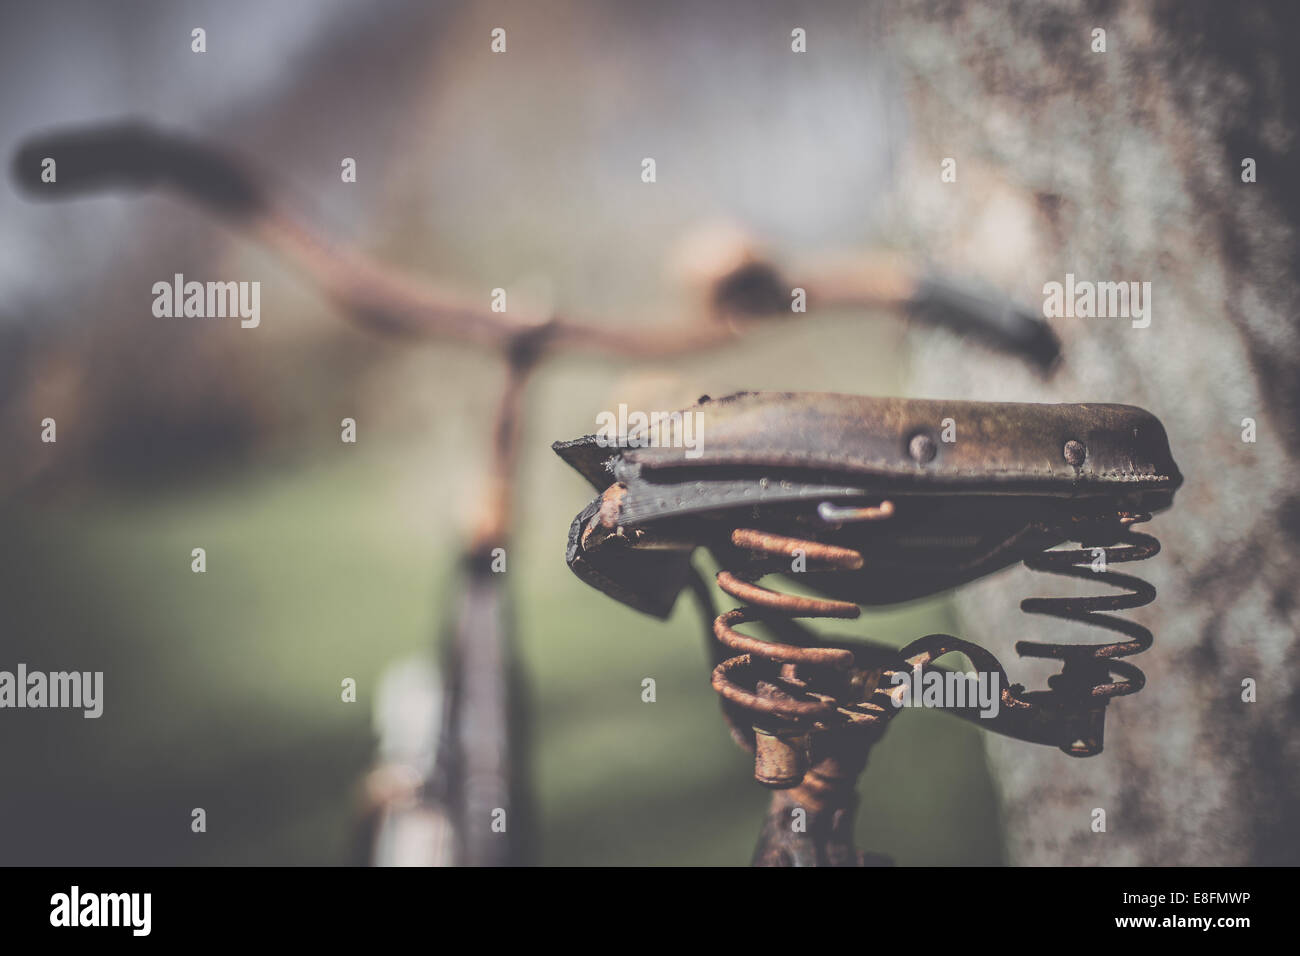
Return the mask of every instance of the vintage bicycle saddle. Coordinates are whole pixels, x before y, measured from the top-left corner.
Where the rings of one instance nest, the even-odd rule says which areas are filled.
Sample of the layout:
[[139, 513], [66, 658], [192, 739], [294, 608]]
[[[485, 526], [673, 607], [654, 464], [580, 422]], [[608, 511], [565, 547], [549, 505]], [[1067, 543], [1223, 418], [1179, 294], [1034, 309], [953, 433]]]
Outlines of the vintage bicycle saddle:
[[755, 558], [733, 540], [737, 527], [769, 538], [765, 560], [771, 565], [772, 541], [813, 542], [857, 552], [861, 561], [808, 579], [815, 592], [860, 604], [888, 604], [930, 595], [1025, 559], [1066, 540], [1107, 542], [1119, 525], [1168, 507], [1182, 481], [1160, 421], [1141, 408], [1112, 404], [1024, 404], [874, 398], [835, 394], [742, 392], [719, 399], [703, 398], [694, 406], [623, 436], [592, 435], [552, 445], [601, 494], [574, 519], [565, 560], [582, 580], [639, 611], [666, 618], [689, 577], [691, 551], [702, 545], [731, 563]]

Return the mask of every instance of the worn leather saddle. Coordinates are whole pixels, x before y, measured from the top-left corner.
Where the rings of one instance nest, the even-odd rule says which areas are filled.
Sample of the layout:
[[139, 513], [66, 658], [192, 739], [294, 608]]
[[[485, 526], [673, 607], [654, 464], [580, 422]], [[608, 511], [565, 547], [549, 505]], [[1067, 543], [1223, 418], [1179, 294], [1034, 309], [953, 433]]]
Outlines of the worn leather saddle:
[[[809, 576], [808, 586], [820, 594], [865, 605], [891, 604], [933, 594], [1002, 568], [1068, 540], [1102, 539], [1125, 518], [1168, 508], [1181, 480], [1160, 421], [1144, 410], [1126, 405], [996, 403], [875, 398], [836, 394], [744, 392], [717, 399], [702, 398], [694, 407], [625, 435], [590, 435], [552, 447], [600, 493], [572, 523], [565, 560], [581, 579], [633, 608], [663, 619], [690, 578], [692, 550], [704, 546], [730, 567], [755, 559], [737, 548], [731, 537], [736, 528], [851, 548], [864, 555], [862, 567]], [[861, 520], [878, 514], [881, 503], [889, 501], [889, 521]]]

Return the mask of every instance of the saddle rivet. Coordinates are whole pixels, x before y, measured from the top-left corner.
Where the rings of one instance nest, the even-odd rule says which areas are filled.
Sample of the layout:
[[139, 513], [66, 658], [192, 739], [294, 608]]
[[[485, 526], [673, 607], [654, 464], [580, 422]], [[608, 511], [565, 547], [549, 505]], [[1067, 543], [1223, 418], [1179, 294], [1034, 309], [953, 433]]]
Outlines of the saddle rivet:
[[1080, 442], [1076, 440], [1069, 440], [1064, 444], [1063, 454], [1066, 462], [1072, 466], [1077, 467], [1083, 464], [1087, 454], [1086, 447]]
[[908, 447], [909, 455], [919, 464], [924, 464], [934, 459], [937, 452], [937, 446], [932, 437], [924, 433], [918, 433], [911, 438]]

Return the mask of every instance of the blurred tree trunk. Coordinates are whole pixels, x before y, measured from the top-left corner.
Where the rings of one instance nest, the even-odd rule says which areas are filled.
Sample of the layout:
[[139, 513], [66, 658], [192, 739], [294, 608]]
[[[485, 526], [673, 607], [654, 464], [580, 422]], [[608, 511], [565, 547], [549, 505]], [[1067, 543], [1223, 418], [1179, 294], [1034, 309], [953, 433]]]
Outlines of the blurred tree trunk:
[[[988, 353], [930, 334], [918, 341], [915, 392], [942, 397], [1015, 400], [1124, 402], [1145, 407], [1163, 419], [1186, 482], [1172, 509], [1146, 526], [1165, 546], [1158, 558], [1126, 567], [1158, 588], [1155, 605], [1125, 614], [1154, 630], [1154, 648], [1133, 659], [1148, 674], [1146, 689], [1110, 705], [1105, 753], [1086, 761], [986, 734], [988, 752], [1001, 793], [1011, 861], [1020, 864], [1275, 864], [1300, 862], [1300, 766], [1297, 581], [1300, 502], [1294, 477], [1300, 398], [1296, 229], [1300, 207], [1293, 152], [1300, 118], [1300, 67], [1290, 48], [1300, 31], [1296, 6], [1197, 3], [936, 4], [900, 6], [891, 13], [890, 35], [908, 79], [913, 141], [897, 193], [898, 239], [920, 254], [1003, 285], [1028, 303], [1042, 302], [1042, 285], [1072, 272], [1080, 279], [1152, 282], [1152, 325], [1136, 330], [1127, 319], [1054, 319], [1065, 345], [1066, 364], [1046, 383]], [[957, 595], [967, 637], [988, 644], [1031, 689], [1050, 671], [1015, 658], [1011, 644], [1021, 637], [1096, 643], [1106, 632], [1019, 613], [1022, 596], [1072, 593], [1069, 582], [1020, 567]], [[939, 182], [943, 157], [957, 159], [958, 182]], [[1107, 833], [1091, 832], [1091, 811], [1106, 809]], [[1258, 683], [1258, 703], [1241, 701], [1246, 677]], [[1106, 30], [1106, 53], [1092, 52], [1093, 28]], [[1242, 182], [1242, 161], [1257, 163], [1258, 183]], [[1258, 442], [1242, 439], [1244, 418], [1258, 422]]]

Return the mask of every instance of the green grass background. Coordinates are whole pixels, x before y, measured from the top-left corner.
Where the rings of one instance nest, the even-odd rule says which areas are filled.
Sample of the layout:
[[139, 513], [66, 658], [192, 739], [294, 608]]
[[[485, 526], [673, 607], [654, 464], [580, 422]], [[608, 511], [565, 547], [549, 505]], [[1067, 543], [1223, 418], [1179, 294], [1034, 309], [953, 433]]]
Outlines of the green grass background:
[[[4, 775], [0, 788], [0, 863], [344, 864], [355, 836], [358, 783], [373, 758], [372, 695], [387, 665], [430, 647], [439, 631], [477, 462], [474, 414], [439, 416], [427, 430], [363, 418], [357, 446], [339, 444], [332, 413], [300, 453], [258, 456], [188, 478], [26, 493], [0, 511], [4, 572], [2, 666], [106, 671], [105, 712], [99, 721], [62, 711], [0, 712]], [[562, 365], [543, 375], [532, 394], [507, 576], [531, 691], [540, 859], [545, 864], [744, 864], [749, 859], [768, 795], [751, 780], [749, 758], [730, 741], [717, 710], [696, 609], [684, 598], [667, 624], [636, 614], [577, 581], [562, 562], [566, 528], [592, 491], [549, 452], [549, 441], [587, 431], [585, 409], [605, 407], [609, 380], [575, 385], [574, 368]], [[999, 863], [1000, 831], [977, 728], [939, 715], [912, 710], [896, 719], [863, 776], [859, 845], [891, 854], [901, 865]], [[897, 643], [955, 626], [938, 600], [835, 624], [835, 632]], [[817, 376], [816, 362], [794, 375], [780, 373], [781, 355], [797, 370], [800, 348], [774, 341], [754, 347], [768, 352], [757, 381]], [[207, 550], [207, 573], [190, 572], [190, 551], [200, 545]], [[340, 680], [357, 679], [359, 702], [340, 702]], [[207, 810], [207, 833], [189, 831], [193, 807]], [[658, 702], [641, 702], [642, 678], [656, 678]]]

